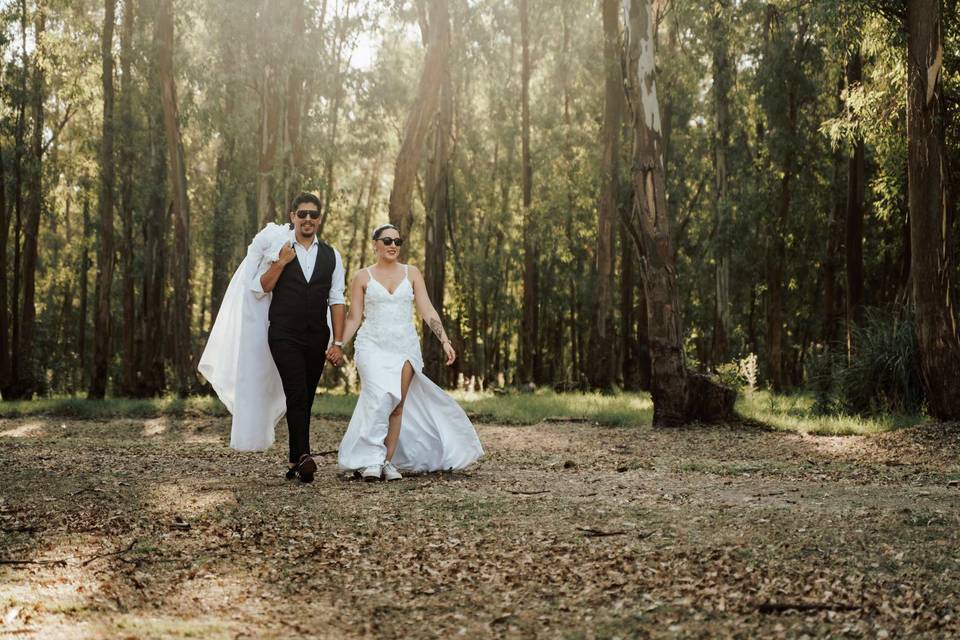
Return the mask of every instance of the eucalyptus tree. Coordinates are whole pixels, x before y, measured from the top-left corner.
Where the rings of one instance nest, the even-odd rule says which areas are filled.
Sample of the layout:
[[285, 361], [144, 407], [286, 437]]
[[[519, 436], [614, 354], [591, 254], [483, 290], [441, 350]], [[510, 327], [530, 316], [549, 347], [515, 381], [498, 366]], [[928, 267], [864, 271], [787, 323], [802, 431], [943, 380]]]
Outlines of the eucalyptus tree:
[[713, 420], [727, 418], [732, 414], [735, 391], [718, 385], [705, 376], [688, 373], [683, 347], [683, 337], [671, 226], [666, 200], [661, 117], [657, 92], [654, 36], [656, 25], [650, 0], [627, 0], [625, 7], [628, 100], [632, 110], [634, 134], [632, 173], [634, 192], [633, 208], [624, 220], [641, 255], [641, 269], [648, 308], [647, 318], [652, 364], [652, 394], [654, 405], [654, 427], [677, 427], [694, 419]]
[[[94, 329], [94, 351], [92, 372], [88, 397], [101, 399], [105, 396], [110, 358], [111, 333], [113, 329], [111, 318], [111, 294], [115, 264], [114, 229], [115, 177], [114, 146], [115, 123], [114, 112], [114, 84], [113, 37], [115, 25], [116, 0], [105, 0], [104, 22], [100, 41], [101, 51], [103, 106], [101, 143], [99, 163], [100, 175], [100, 192], [98, 200], [98, 214], [100, 226], [100, 241], [96, 287], [96, 307]], [[126, 254], [133, 249], [126, 245], [123, 250]]]
[[189, 235], [190, 231], [190, 207], [187, 184], [187, 175], [178, 106], [174, 64], [174, 11], [173, 0], [160, 0], [157, 22], [158, 54], [158, 67], [164, 128], [166, 139], [172, 195], [172, 216], [174, 229], [173, 334], [174, 369], [177, 376], [177, 391], [182, 396], [188, 395], [196, 384], [192, 356], [193, 350], [191, 329], [192, 303], [190, 280], [191, 272]]
[[960, 397], [952, 381], [960, 360], [960, 329], [955, 303], [957, 290], [955, 283], [955, 242], [952, 204], [947, 193], [947, 173], [945, 131], [946, 110], [944, 95], [944, 73], [943, 4], [941, 0], [912, 0], [907, 7], [907, 128], [909, 151], [909, 194], [913, 296], [916, 307], [916, 330], [921, 356], [921, 365], [930, 412], [942, 420], [960, 419]]

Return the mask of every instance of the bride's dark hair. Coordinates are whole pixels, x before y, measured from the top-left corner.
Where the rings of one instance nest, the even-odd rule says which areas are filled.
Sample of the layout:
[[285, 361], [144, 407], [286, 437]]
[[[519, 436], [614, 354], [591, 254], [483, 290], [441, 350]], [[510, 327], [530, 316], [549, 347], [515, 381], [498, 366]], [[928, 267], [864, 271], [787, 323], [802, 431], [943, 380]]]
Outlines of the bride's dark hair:
[[393, 229], [399, 231], [394, 225], [388, 223], [380, 226], [375, 229], [373, 233], [372, 239], [375, 241], [379, 239], [383, 231], [389, 229]]

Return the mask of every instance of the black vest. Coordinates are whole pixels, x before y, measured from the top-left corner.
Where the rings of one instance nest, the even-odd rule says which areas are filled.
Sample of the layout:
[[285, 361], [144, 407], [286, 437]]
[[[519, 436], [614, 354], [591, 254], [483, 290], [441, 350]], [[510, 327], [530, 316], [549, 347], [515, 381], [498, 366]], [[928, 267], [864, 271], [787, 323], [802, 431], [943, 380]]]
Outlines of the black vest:
[[269, 338], [284, 338], [305, 342], [320, 340], [325, 343], [329, 337], [329, 330], [326, 323], [329, 293], [336, 264], [335, 252], [329, 245], [319, 242], [316, 261], [310, 282], [306, 282], [298, 257], [286, 265], [273, 290], [269, 313]]

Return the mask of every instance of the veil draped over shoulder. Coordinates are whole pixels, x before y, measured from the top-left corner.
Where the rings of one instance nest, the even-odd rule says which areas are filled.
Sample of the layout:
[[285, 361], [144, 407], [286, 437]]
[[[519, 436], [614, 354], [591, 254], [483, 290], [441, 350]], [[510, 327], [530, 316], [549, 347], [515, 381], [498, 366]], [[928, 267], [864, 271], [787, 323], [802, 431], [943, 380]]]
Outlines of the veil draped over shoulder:
[[276, 261], [283, 245], [291, 242], [295, 236], [288, 226], [269, 223], [255, 237], [249, 246], [245, 257], [231, 279], [197, 368], [233, 416], [230, 443], [231, 448], [242, 451], [263, 451], [274, 443], [276, 423], [285, 415], [286, 405], [280, 377], [268, 346], [268, 318], [271, 296], [260, 291], [257, 280], [265, 263]]

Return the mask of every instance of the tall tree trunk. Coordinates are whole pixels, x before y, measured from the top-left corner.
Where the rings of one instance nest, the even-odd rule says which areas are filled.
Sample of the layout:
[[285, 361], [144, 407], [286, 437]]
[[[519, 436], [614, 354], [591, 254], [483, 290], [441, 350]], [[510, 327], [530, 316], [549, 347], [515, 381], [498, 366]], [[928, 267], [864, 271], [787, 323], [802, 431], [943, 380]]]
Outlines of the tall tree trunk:
[[614, 224], [618, 219], [620, 136], [623, 107], [623, 82], [620, 64], [620, 44], [619, 5], [617, 0], [604, 0], [602, 8], [605, 78], [604, 113], [601, 134], [602, 157], [601, 164], [601, 186], [596, 254], [597, 274], [591, 350], [593, 360], [588, 368], [591, 384], [595, 389], [610, 390], [613, 384], [615, 361], [613, 351], [614, 334], [612, 276], [614, 261]]
[[374, 161], [371, 175], [371, 179], [367, 196], [367, 201], [364, 213], [364, 225], [363, 238], [360, 247], [360, 260], [358, 269], [363, 268], [367, 261], [367, 252], [370, 244], [371, 234], [371, 225], [372, 211], [379, 196], [380, 178], [381, 156], [378, 154]]
[[151, 94], [157, 98], [152, 107], [150, 128], [151, 188], [143, 229], [144, 239], [143, 307], [141, 315], [140, 339], [142, 343], [138, 350], [140, 354], [138, 396], [155, 396], [164, 392], [166, 385], [164, 358], [164, 317], [166, 278], [167, 246], [166, 231], [171, 220], [166, 195], [167, 171], [162, 108], [159, 104], [160, 91], [158, 85], [152, 87]]
[[633, 160], [634, 205], [631, 213], [623, 216], [641, 256], [641, 269], [648, 308], [647, 313], [652, 369], [653, 424], [657, 427], [678, 426], [694, 418], [713, 420], [731, 415], [735, 393], [714, 385], [704, 377], [688, 375], [682, 343], [683, 336], [679, 311], [679, 300], [670, 219], [667, 215], [660, 116], [656, 87], [654, 40], [655, 22], [650, 0], [626, 0], [627, 66], [630, 100], [633, 110], [634, 139]]
[[134, 85], [132, 74], [133, 42], [136, 11], [136, 0], [124, 0], [121, 39], [121, 83], [119, 108], [121, 137], [120, 141], [119, 164], [122, 169], [120, 192], [120, 213], [122, 220], [123, 248], [120, 253], [123, 327], [122, 332], [123, 355], [121, 390], [123, 395], [131, 395], [135, 393], [137, 364], [139, 359], [136, 349], [136, 321], [134, 266], [134, 223], [133, 218], [134, 196], [133, 182], [134, 178], [134, 125], [132, 109]]
[[[116, 0], [105, 0], [105, 11], [101, 44], [102, 83], [103, 93], [102, 136], [100, 154], [100, 191], [98, 203], [100, 238], [96, 287], [97, 306], [94, 327], [94, 354], [91, 381], [88, 393], [89, 398], [102, 399], [105, 395], [111, 352], [111, 296], [115, 259], [113, 218], [115, 179], [113, 150], [114, 144], [114, 107], [113, 60], [112, 53]], [[125, 247], [128, 253], [132, 247]]]
[[273, 167], [278, 145], [280, 102], [276, 76], [277, 72], [269, 62], [264, 66], [261, 87], [261, 96], [258, 165], [256, 184], [257, 215], [260, 226], [276, 221], [276, 206], [273, 194], [275, 179], [273, 175]]
[[236, 132], [234, 120], [239, 89], [238, 66], [239, 53], [234, 42], [234, 35], [231, 29], [224, 27], [219, 35], [219, 68], [224, 79], [222, 114], [220, 129], [221, 144], [218, 150], [216, 166], [216, 194], [215, 213], [211, 220], [212, 265], [210, 295], [211, 327], [216, 320], [230, 277], [229, 267], [232, 243], [234, 236], [228, 226], [223, 225], [223, 221], [231, 218], [232, 209], [237, 203], [237, 186], [230, 173], [236, 161]]
[[[854, 144], [853, 154], [848, 161], [848, 188], [847, 192], [845, 237], [847, 290], [846, 295], [846, 333], [848, 356], [852, 354], [855, 347], [853, 340], [854, 330], [863, 320], [864, 274], [863, 251], [863, 233], [865, 170], [865, 149], [864, 140], [858, 136]], [[848, 90], [862, 82], [862, 60], [859, 46], [851, 53], [846, 72]]]
[[166, 374], [164, 358], [164, 340], [169, 328], [163, 323], [166, 287], [167, 231], [170, 226], [170, 212], [167, 193], [167, 160], [163, 110], [159, 77], [159, 34], [155, 34], [147, 85], [147, 154], [148, 164], [147, 195], [142, 227], [143, 243], [143, 257], [141, 308], [136, 338], [139, 357], [136, 395], [143, 397], [160, 395], [166, 391]]
[[36, 352], [35, 345], [36, 313], [35, 298], [39, 232], [43, 203], [43, 160], [44, 146], [43, 142], [44, 124], [45, 75], [42, 57], [45, 28], [45, 9], [39, 5], [34, 18], [34, 29], [37, 52], [34, 57], [31, 101], [32, 136], [31, 143], [29, 183], [29, 195], [26, 210], [27, 217], [24, 229], [23, 258], [23, 302], [20, 321], [21, 339], [19, 344], [14, 345], [14, 349], [22, 353], [23, 361], [16, 383], [16, 397], [30, 398], [37, 389]]
[[651, 392], [653, 383], [653, 369], [650, 342], [650, 333], [648, 327], [648, 307], [644, 288], [641, 286], [638, 292], [639, 294], [634, 314], [636, 327], [632, 353], [635, 360], [639, 361], [639, 388]]
[[[823, 295], [823, 322], [821, 330], [821, 341], [826, 349], [832, 349], [835, 341], [838, 318], [837, 309], [837, 273], [840, 262], [839, 252], [843, 241], [841, 233], [841, 221], [844, 215], [844, 200], [841, 196], [842, 166], [842, 155], [836, 151], [833, 158], [833, 203], [828, 223], [826, 252], [823, 263], [824, 290]], [[844, 82], [842, 76], [838, 79], [837, 92], [838, 112], [844, 109], [841, 98]]]
[[[399, 229], [401, 237], [408, 238], [412, 223], [412, 198], [424, 145], [437, 106], [445, 68], [447, 67], [450, 43], [448, 0], [430, 0], [429, 21], [427, 37], [427, 49], [416, 97], [405, 123], [403, 138], [394, 169], [394, 179], [389, 201], [389, 222]], [[406, 245], [401, 256], [404, 260], [407, 250]]]
[[654, 33], [656, 25], [649, 0], [626, 0], [627, 68], [630, 95], [633, 112], [634, 141], [632, 174], [635, 192], [632, 212], [627, 216], [628, 226], [641, 256], [641, 271], [648, 304], [648, 327], [652, 354], [653, 376], [654, 426], [677, 426], [685, 422], [688, 398], [688, 388], [679, 311], [679, 301], [669, 217], [666, 206], [660, 114], [655, 82]]
[[[440, 98], [440, 107], [437, 113], [434, 141], [434, 151], [427, 173], [426, 211], [425, 222], [425, 265], [424, 276], [427, 292], [435, 308], [442, 313], [444, 304], [445, 274], [446, 257], [445, 250], [445, 236], [450, 214], [451, 163], [450, 152], [450, 141], [453, 131], [453, 97], [449, 65], [445, 65]], [[445, 361], [442, 346], [425, 322], [423, 329], [425, 372], [439, 387], [447, 386]]]
[[730, 286], [728, 245], [726, 228], [729, 216], [727, 164], [730, 135], [729, 96], [732, 84], [732, 71], [729, 51], [728, 26], [730, 20], [729, 1], [721, 0], [715, 3], [710, 23], [713, 54], [712, 72], [713, 76], [713, 102], [715, 122], [715, 129], [713, 142], [714, 198], [713, 202], [715, 231], [714, 248], [714, 316], [711, 352], [711, 362], [715, 366], [726, 361], [729, 349], [728, 339], [731, 321], [730, 306]]
[[77, 350], [80, 364], [81, 374], [80, 386], [86, 387], [89, 377], [89, 369], [87, 363], [86, 343], [87, 329], [89, 274], [90, 265], [89, 248], [91, 229], [89, 211], [89, 198], [84, 194], [82, 211], [83, 219], [83, 242], [81, 252], [80, 275], [80, 307], [77, 336]]
[[[787, 140], [780, 181], [775, 221], [770, 227], [772, 246], [768, 255], [768, 296], [767, 300], [768, 360], [771, 385], [774, 391], [782, 391], [785, 387], [786, 381], [783, 368], [784, 364], [786, 311], [785, 310], [785, 270], [787, 261], [786, 242], [787, 226], [791, 212], [793, 193], [793, 183], [795, 171], [798, 118], [798, 87], [794, 78], [790, 76], [785, 80], [787, 96]], [[803, 34], [796, 36], [802, 40]]]
[[[75, 272], [71, 269], [60, 288], [61, 302], [53, 334], [53, 344], [67, 346], [70, 342], [70, 314], [76, 290], [74, 278]], [[64, 224], [63, 237], [73, 240], [75, 237], [72, 226], [72, 192], [66, 192], [63, 218]], [[69, 367], [68, 370], [59, 370], [54, 372], [54, 377], [60, 380], [59, 384], [52, 385], [59, 390], [75, 388], [73, 374], [75, 367]], [[63, 264], [60, 245], [54, 244], [52, 264]], [[52, 234], [60, 234], [55, 228], [51, 228]], [[49, 299], [53, 301], [53, 292]], [[55, 162], [56, 158], [50, 158]]]
[[522, 356], [521, 354], [522, 379], [524, 383], [539, 382], [538, 371], [540, 367], [539, 348], [539, 293], [538, 248], [535, 236], [536, 228], [531, 210], [532, 198], [532, 169], [530, 153], [530, 133], [529, 88], [531, 74], [529, 20], [528, 0], [519, 0], [522, 57], [521, 68], [521, 137], [522, 143], [521, 162], [523, 228], [523, 311], [521, 331]]
[[[562, 45], [559, 64], [562, 83], [563, 100], [562, 104], [564, 129], [562, 154], [565, 171], [564, 181], [565, 185], [565, 218], [564, 223], [567, 242], [571, 248], [578, 247], [579, 241], [574, 231], [574, 220], [576, 208], [577, 186], [576, 155], [573, 138], [573, 125], [571, 113], [570, 80], [570, 53], [572, 38], [571, 24], [573, 20], [570, 4], [564, 4], [561, 10], [562, 34]], [[584, 261], [575, 257], [573, 262], [576, 267], [571, 271], [567, 286], [568, 317], [566, 323], [560, 323], [560, 329], [557, 333], [569, 331], [570, 363], [569, 377], [561, 381], [579, 389], [582, 384], [582, 380], [586, 380], [587, 385], [591, 384], [581, 364], [579, 347], [582, 331], [578, 325], [579, 291], [578, 283], [584, 279]], [[560, 347], [554, 347], [553, 355], [563, 361], [563, 345], [561, 337], [558, 343]], [[591, 315], [591, 327], [596, 324], [596, 318]], [[598, 270], [595, 262], [591, 270]], [[588, 328], [587, 334], [594, 333]]]
[[[350, 238], [346, 248], [346, 254], [344, 257], [344, 269], [346, 282], [350, 282], [352, 271], [353, 273], [353, 259], [358, 251], [357, 238], [360, 233], [360, 229], [361, 225], [359, 221], [363, 219], [362, 211], [364, 210], [363, 203], [366, 189], [362, 188], [369, 182], [369, 175], [372, 171], [368, 168], [362, 175], [354, 204], [350, 212], [351, 227]], [[360, 243], [361, 245], [367, 240], [361, 237]]]
[[258, 13], [258, 34], [263, 40], [258, 37], [258, 46], [263, 53], [262, 70], [258, 87], [259, 96], [257, 169], [255, 189], [255, 193], [258, 229], [269, 222], [277, 222], [277, 216], [274, 189], [276, 183], [275, 164], [280, 144], [282, 108], [282, 61], [277, 58], [277, 44], [266, 40], [273, 31], [273, 24], [282, 19], [283, 3], [276, 0], [263, 2]]
[[182, 397], [188, 395], [195, 383], [193, 371], [191, 336], [191, 299], [189, 295], [190, 261], [188, 236], [190, 219], [186, 172], [180, 129], [173, 64], [174, 31], [173, 16], [173, 0], [161, 0], [158, 23], [159, 39], [159, 54], [158, 69], [161, 86], [161, 95], [173, 197], [173, 213], [175, 269], [173, 287], [174, 319], [174, 367], [177, 377], [177, 392]]
[[10, 219], [6, 194], [7, 187], [6, 170], [3, 153], [2, 141], [0, 141], [0, 395], [10, 382], [10, 346], [7, 280], [8, 276], [7, 261], [7, 244], [9, 236]]
[[909, 204], [902, 213], [900, 224], [901, 232], [901, 241], [903, 248], [901, 257], [898, 281], [898, 292], [895, 299], [897, 304], [905, 307], [912, 298], [911, 267], [912, 262], [911, 249], [911, 234], [910, 230], [911, 226]]
[[[774, 391], [784, 390], [783, 362], [784, 358], [784, 325], [785, 319], [784, 302], [784, 271], [786, 260], [786, 241], [784, 237], [784, 225], [788, 218], [791, 205], [792, 185], [792, 163], [788, 158], [780, 183], [777, 208], [777, 220], [770, 230], [773, 245], [768, 256], [768, 298], [767, 302], [768, 358], [771, 385]], [[792, 90], [788, 100], [792, 111], [794, 103]], [[793, 155], [788, 151], [787, 156]]]
[[679, 308], [669, 217], [666, 206], [660, 114], [655, 81], [654, 44], [655, 21], [649, 0], [627, 0], [626, 30], [628, 41], [628, 79], [633, 115], [634, 139], [632, 175], [635, 189], [633, 209], [626, 219], [634, 241], [641, 254], [641, 270], [648, 307], [648, 326], [652, 351], [653, 377], [652, 393], [655, 407], [654, 425], [659, 426], [677, 426], [685, 421], [688, 389], [680, 321], [676, 313]]
[[332, 84], [333, 91], [328, 118], [330, 124], [325, 151], [326, 158], [324, 170], [323, 213], [317, 235], [322, 237], [326, 222], [330, 217], [330, 210], [335, 188], [335, 171], [338, 152], [337, 145], [339, 129], [339, 118], [344, 92], [343, 52], [346, 42], [347, 31], [349, 20], [350, 5], [348, 1], [343, 17], [337, 15], [335, 35], [334, 78]]
[[27, 80], [28, 76], [29, 60], [26, 43], [27, 37], [28, 17], [26, 0], [19, 0], [22, 72], [20, 77], [16, 124], [13, 174], [14, 184], [14, 223], [13, 246], [13, 284], [10, 305], [11, 333], [12, 337], [10, 357], [9, 384], [3, 391], [5, 399], [20, 397], [18, 389], [20, 377], [21, 363], [23, 355], [19, 347], [21, 343], [20, 296], [22, 281], [22, 249], [21, 240], [23, 221], [23, 194], [29, 171], [25, 158], [27, 153], [26, 134], [26, 108], [29, 97]]
[[955, 253], [953, 231], [953, 212], [947, 192], [947, 181], [943, 63], [944, 53], [942, 4], [940, 0], [914, 0], [908, 3], [907, 16], [908, 38], [908, 98], [907, 111], [908, 165], [911, 253], [911, 274], [916, 315], [916, 331], [920, 353], [921, 368], [930, 413], [942, 420], [960, 420], [960, 394], [956, 391], [955, 376], [960, 356], [960, 339], [955, 302], [957, 292], [953, 281]]
[[[286, 93], [286, 113], [285, 124], [287, 144], [287, 182], [285, 206], [289, 205], [302, 188], [302, 178], [304, 155], [302, 136], [302, 118], [305, 105], [304, 99], [305, 67], [309, 58], [304, 51], [296, 48], [292, 51]], [[291, 35], [294, 42], [304, 42], [306, 26], [306, 9], [303, 0], [296, 0], [291, 11]]]
[[621, 261], [620, 300], [620, 345], [619, 349], [623, 389], [634, 391], [640, 390], [639, 371], [639, 364], [638, 359], [634, 357], [634, 344], [636, 340], [635, 323], [635, 306], [634, 254], [636, 249], [624, 224], [619, 224]]

